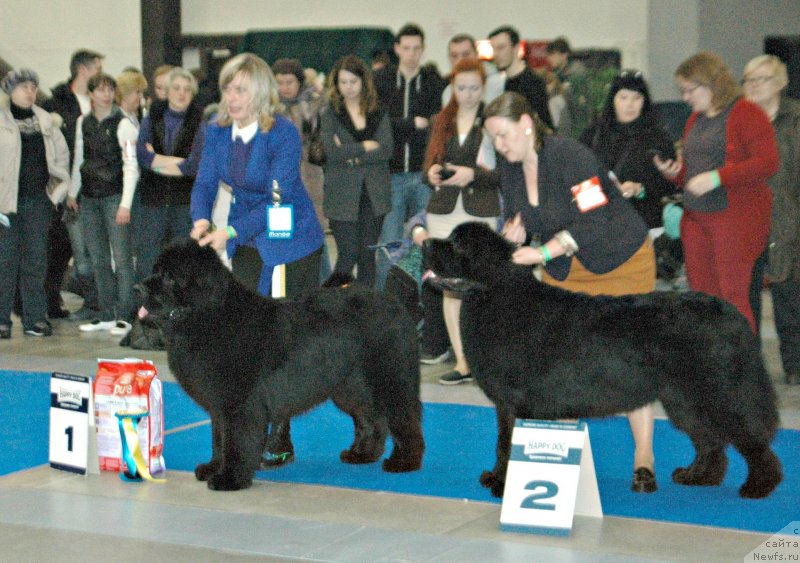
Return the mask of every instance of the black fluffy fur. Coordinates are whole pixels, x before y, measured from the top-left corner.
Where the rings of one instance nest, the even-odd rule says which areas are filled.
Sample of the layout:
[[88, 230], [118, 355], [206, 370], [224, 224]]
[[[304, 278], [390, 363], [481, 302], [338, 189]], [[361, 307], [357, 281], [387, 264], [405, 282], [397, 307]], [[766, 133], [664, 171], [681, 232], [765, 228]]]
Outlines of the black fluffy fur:
[[657, 293], [619, 297], [595, 297], [566, 291], [539, 283], [532, 275], [531, 268], [514, 265], [510, 258], [515, 247], [481, 223], [467, 223], [456, 228], [448, 240], [428, 240], [424, 249], [425, 263], [437, 276], [438, 285], [462, 293], [461, 328], [465, 356], [480, 387], [495, 404], [499, 428], [496, 467], [481, 474], [480, 482], [496, 496], [502, 496], [514, 418], [547, 419], [601, 417], [630, 411], [659, 399], [673, 424], [691, 437], [697, 456], [687, 467], [674, 469], [673, 482], [686, 485], [720, 485], [727, 470], [726, 445], [730, 443], [742, 454], [748, 465], [748, 478], [738, 491], [743, 498], [766, 498], [782, 480], [781, 463], [770, 447], [778, 422], [774, 389], [762, 363], [758, 343], [743, 316], [734, 307], [718, 299], [698, 293]]
[[326, 288], [297, 301], [265, 299], [240, 285], [210, 249], [189, 241], [167, 248], [156, 262], [153, 275], [143, 282], [144, 321], [163, 328], [167, 344], [169, 366], [185, 392], [211, 415], [213, 459], [196, 467], [195, 476], [216, 490], [234, 490], [249, 487], [266, 445], [266, 428], [273, 423], [270, 451], [292, 452], [288, 420], [328, 399], [353, 418], [355, 429], [354, 443], [339, 456], [345, 463], [372, 463], [384, 454], [386, 438], [390, 433], [394, 442], [393, 452], [382, 464], [387, 473], [419, 470], [424, 449], [421, 427], [420, 379], [415, 326], [398, 304], [373, 290]]

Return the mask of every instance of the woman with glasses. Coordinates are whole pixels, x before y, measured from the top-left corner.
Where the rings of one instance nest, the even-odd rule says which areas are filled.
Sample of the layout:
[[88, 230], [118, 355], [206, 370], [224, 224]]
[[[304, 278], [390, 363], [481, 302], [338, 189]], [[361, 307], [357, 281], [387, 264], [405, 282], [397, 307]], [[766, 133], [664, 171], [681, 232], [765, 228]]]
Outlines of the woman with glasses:
[[779, 169], [779, 156], [774, 132], [767, 116], [758, 105], [743, 98], [731, 72], [719, 56], [709, 52], [701, 52], [681, 62], [675, 74], [682, 98], [694, 110], [684, 129], [682, 158], [670, 159], [654, 158], [654, 162], [665, 177], [684, 188], [684, 213], [680, 224], [688, 282], [691, 289], [721, 298], [733, 304], [747, 319], [755, 333], [756, 325], [749, 294], [755, 263], [766, 247], [772, 206], [772, 192], [765, 181]]
[[[766, 275], [770, 282], [775, 323], [780, 343], [780, 349], [786, 384], [800, 384], [800, 102], [782, 95], [788, 83], [787, 67], [774, 55], [761, 55], [748, 62], [744, 69], [743, 89], [746, 98], [760, 106], [767, 115], [775, 131], [781, 163], [779, 171], [768, 180], [773, 196], [772, 221], [769, 239]], [[761, 279], [754, 279], [754, 286], [761, 289]]]
[[[488, 138], [483, 136], [483, 107], [482, 98], [487, 77], [481, 63], [478, 59], [462, 59], [455, 65], [450, 79], [453, 95], [448, 104], [435, 118], [423, 168], [433, 191], [427, 207], [427, 228], [413, 227], [414, 241], [419, 245], [426, 237], [446, 238], [457, 225], [470, 221], [481, 221], [496, 229], [499, 212], [499, 174], [494, 171], [495, 155]], [[449, 347], [452, 346], [456, 361], [453, 371], [442, 376], [438, 381], [445, 386], [472, 381], [472, 377], [462, 347], [459, 329], [461, 300], [447, 293], [443, 297], [424, 283], [423, 294], [425, 322], [423, 326], [422, 353], [421, 361], [426, 364], [436, 364], [449, 358]]]
[[[637, 71], [624, 71], [612, 81], [601, 115], [581, 134], [580, 141], [590, 148], [609, 171], [617, 179], [616, 183], [623, 196], [630, 201], [645, 221], [649, 229], [662, 229], [662, 215], [661, 198], [675, 191], [675, 187], [662, 176], [652, 161], [652, 154], [659, 154], [665, 159], [674, 159], [675, 153], [673, 144], [668, 134], [658, 126], [656, 113], [652, 105], [648, 87], [641, 73]], [[661, 232], [654, 232], [654, 238]]]

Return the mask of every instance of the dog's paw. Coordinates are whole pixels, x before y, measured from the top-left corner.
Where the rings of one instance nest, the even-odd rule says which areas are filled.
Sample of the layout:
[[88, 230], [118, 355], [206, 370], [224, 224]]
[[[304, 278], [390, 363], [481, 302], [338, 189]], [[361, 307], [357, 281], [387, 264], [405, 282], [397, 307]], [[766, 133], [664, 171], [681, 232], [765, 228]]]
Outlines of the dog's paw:
[[708, 470], [704, 473], [700, 473], [694, 465], [683, 468], [676, 468], [672, 474], [672, 479], [674, 483], [687, 486], [717, 486], [721, 484], [724, 479], [724, 472]]
[[777, 487], [781, 480], [780, 475], [777, 479], [771, 478], [766, 478], [762, 475], [757, 478], [749, 477], [739, 490], [739, 494], [741, 498], [757, 499], [764, 498], [770, 495], [775, 488]]
[[415, 459], [409, 458], [395, 458], [391, 457], [383, 461], [382, 466], [383, 471], [393, 473], [411, 472], [420, 469], [422, 465], [422, 459], [420, 458]]
[[232, 475], [224, 473], [217, 473], [210, 477], [207, 482], [208, 489], [219, 491], [233, 491], [248, 488], [252, 483], [252, 479], [237, 475]]
[[202, 481], [208, 481], [210, 477], [214, 475], [218, 470], [220, 465], [218, 461], [212, 459], [211, 462], [198, 464], [195, 469], [195, 476], [197, 480]]
[[340, 454], [340, 459], [343, 463], [354, 464], [367, 464], [376, 462], [380, 457], [381, 453], [367, 455], [363, 453], [358, 453], [351, 450], [343, 450]]
[[491, 490], [492, 495], [498, 498], [502, 498], [503, 495], [505, 482], [503, 478], [498, 477], [497, 474], [491, 471], [484, 471], [481, 475], [479, 480], [482, 486]]

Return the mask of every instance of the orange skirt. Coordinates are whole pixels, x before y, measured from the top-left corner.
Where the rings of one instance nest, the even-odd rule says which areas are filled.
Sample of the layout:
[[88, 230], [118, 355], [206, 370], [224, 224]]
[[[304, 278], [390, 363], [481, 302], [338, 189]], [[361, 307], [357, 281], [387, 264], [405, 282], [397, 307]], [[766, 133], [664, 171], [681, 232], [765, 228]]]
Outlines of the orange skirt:
[[595, 274], [586, 269], [577, 258], [573, 255], [568, 276], [564, 281], [557, 281], [544, 270], [542, 280], [546, 284], [559, 287], [574, 292], [579, 292], [591, 295], [608, 295], [615, 296], [633, 294], [642, 294], [651, 292], [655, 290], [656, 270], [655, 254], [652, 241], [648, 236], [642, 246], [625, 262], [613, 270], [604, 274]]

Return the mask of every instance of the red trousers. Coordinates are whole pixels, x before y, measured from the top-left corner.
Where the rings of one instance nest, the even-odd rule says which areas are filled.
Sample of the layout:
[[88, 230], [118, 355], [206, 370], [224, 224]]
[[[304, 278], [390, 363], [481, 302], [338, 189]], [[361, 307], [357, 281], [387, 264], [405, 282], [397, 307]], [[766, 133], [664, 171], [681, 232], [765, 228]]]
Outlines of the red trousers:
[[752, 330], [756, 331], [753, 313], [749, 299], [749, 292], [755, 261], [766, 247], [770, 223], [769, 209], [760, 209], [755, 206], [748, 211], [748, 216], [743, 218], [728, 211], [705, 213], [685, 211], [681, 221], [681, 239], [683, 244], [688, 283], [691, 289], [718, 297], [732, 304], [747, 318]]

